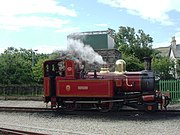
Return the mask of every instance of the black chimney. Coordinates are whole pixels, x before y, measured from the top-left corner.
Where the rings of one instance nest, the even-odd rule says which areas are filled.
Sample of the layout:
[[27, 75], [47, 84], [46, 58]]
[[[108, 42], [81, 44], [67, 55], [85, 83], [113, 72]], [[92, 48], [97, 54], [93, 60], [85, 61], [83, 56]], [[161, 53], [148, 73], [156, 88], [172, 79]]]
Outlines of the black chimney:
[[145, 70], [151, 70], [151, 59], [153, 58], [149, 57], [145, 57], [143, 58], [144, 60], [144, 66]]

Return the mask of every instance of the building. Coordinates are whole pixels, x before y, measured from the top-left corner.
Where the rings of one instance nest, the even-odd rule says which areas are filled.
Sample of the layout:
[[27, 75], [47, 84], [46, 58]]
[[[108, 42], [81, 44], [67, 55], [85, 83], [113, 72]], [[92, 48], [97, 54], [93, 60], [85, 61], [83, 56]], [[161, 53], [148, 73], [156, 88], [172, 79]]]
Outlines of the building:
[[70, 39], [79, 40], [86, 45], [90, 45], [93, 49], [113, 49], [115, 44], [114, 41], [114, 37], [113, 39], [114, 33], [115, 31], [111, 29], [107, 29], [109, 30], [99, 31], [91, 31], [85, 32], [73, 33], [67, 36], [67, 39]]
[[167, 47], [162, 47], [156, 48], [156, 50], [160, 51], [161, 56], [164, 56], [174, 59], [175, 63], [175, 67], [176, 73], [175, 74], [175, 78], [180, 78], [180, 75], [177, 74], [177, 70], [176, 70], [178, 65], [177, 62], [179, 59], [180, 61], [180, 44], [178, 44], [177, 45], [176, 40], [174, 35], [172, 38], [171, 44]]

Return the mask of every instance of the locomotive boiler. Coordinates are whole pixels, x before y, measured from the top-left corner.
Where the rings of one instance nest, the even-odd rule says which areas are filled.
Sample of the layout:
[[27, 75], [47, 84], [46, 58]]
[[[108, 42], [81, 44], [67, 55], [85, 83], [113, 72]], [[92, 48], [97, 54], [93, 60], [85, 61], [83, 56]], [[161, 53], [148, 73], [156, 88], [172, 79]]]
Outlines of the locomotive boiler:
[[124, 106], [130, 106], [134, 108], [150, 111], [166, 108], [169, 102], [170, 98], [169, 94], [164, 94], [159, 91], [155, 89], [155, 76], [151, 69], [151, 58], [145, 58], [145, 70], [141, 71], [133, 72], [126, 72], [126, 62], [121, 59], [116, 61], [115, 66], [115, 72], [110, 72], [108, 67], [102, 67], [100, 71], [87, 72], [85, 69], [85, 61], [81, 62], [76, 60], [69, 59], [65, 59], [49, 60], [44, 62], [44, 102], [46, 103], [51, 102], [51, 109], [57, 109], [61, 108], [65, 110], [88, 109], [94, 108], [102, 111], [116, 110], [120, 110]]

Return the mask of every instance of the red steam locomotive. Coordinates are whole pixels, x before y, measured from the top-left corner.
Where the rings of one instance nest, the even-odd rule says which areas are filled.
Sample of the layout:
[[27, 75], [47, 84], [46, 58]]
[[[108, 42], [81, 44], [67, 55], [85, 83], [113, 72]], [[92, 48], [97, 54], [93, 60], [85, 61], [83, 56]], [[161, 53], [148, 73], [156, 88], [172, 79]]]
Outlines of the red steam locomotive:
[[155, 89], [155, 78], [154, 74], [151, 70], [151, 58], [145, 58], [145, 70], [137, 72], [126, 72], [126, 65], [125, 61], [121, 59], [116, 61], [115, 66], [115, 72], [111, 72], [106, 68], [101, 68], [101, 71], [97, 72], [95, 69], [94, 72], [86, 72], [84, 68], [85, 67], [85, 63], [70, 59], [49, 60], [44, 62], [44, 102], [46, 103], [51, 102], [51, 108], [54, 109], [62, 108], [66, 110], [72, 110], [88, 108], [95, 108], [101, 111], [118, 110], [125, 106], [130, 106], [138, 109], [142, 109], [150, 111], [166, 108], [169, 102], [170, 98], [169, 94], [163, 94]]

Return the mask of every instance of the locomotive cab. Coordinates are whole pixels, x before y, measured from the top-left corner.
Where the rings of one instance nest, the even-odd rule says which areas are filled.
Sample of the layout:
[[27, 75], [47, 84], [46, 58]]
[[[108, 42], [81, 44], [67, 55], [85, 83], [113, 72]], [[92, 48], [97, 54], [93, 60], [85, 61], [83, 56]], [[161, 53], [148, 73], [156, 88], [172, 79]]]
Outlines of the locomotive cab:
[[81, 71], [83, 70], [79, 62], [73, 61], [74, 60], [64, 59], [59, 59], [57, 60], [49, 60], [45, 61], [43, 65], [44, 73], [44, 102], [49, 103], [47, 102], [51, 101], [52, 106], [56, 106], [56, 96], [57, 98], [56, 89], [56, 82], [58, 79], [69, 80], [73, 80], [81, 78]]
[[55, 79], [58, 74], [58, 76], [60, 75], [58, 71], [59, 71], [58, 64], [58, 63], [62, 61], [63, 60], [48, 60], [44, 62], [43, 67], [44, 71], [43, 69], [44, 75], [44, 102], [49, 103], [47, 102], [51, 101], [51, 98], [54, 98], [56, 95], [56, 90]]

